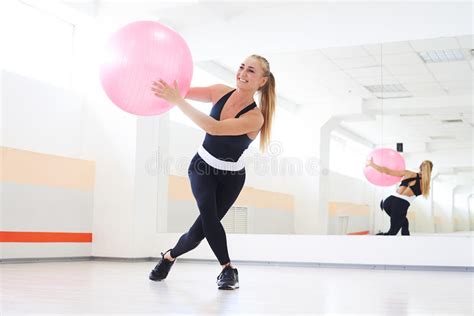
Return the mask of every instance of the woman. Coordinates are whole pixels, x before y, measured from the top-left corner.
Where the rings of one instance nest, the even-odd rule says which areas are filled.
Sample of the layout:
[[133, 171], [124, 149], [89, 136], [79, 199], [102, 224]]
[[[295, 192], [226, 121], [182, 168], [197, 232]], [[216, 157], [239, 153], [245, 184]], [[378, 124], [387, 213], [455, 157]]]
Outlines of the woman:
[[[205, 237], [222, 267], [222, 271], [217, 278], [218, 289], [235, 289], [239, 287], [237, 268], [232, 266], [228, 253], [225, 231], [220, 221], [238, 197], [244, 185], [245, 179], [245, 167], [241, 155], [260, 132], [260, 148], [263, 152], [269, 144], [273, 116], [275, 109], [275, 81], [266, 58], [256, 55], [250, 55], [240, 66], [236, 73], [236, 89], [221, 84], [199, 88], [191, 88], [186, 98], [203, 102], [212, 102], [214, 105], [209, 116], [195, 109], [180, 96], [176, 83], [173, 88], [162, 80], [153, 83], [153, 90], [156, 95], [178, 106], [180, 110], [206, 132], [205, 140], [187, 168], [193, 194], [196, 200], [200, 214], [187, 233], [182, 235], [175, 246], [164, 253], [156, 266], [150, 274], [149, 279], [156, 281], [165, 279], [177, 257], [197, 247]], [[255, 92], [260, 92], [260, 107], [256, 105], [254, 98]]]
[[406, 215], [411, 202], [416, 198], [416, 196], [422, 195], [426, 198], [429, 197], [431, 173], [434, 164], [428, 160], [423, 161], [419, 167], [419, 174], [408, 170], [394, 170], [375, 164], [372, 159], [365, 164], [371, 167], [382, 173], [403, 178], [396, 192], [380, 202], [380, 206], [390, 217], [390, 228], [388, 232], [384, 233], [379, 233], [376, 235], [397, 235], [401, 228], [402, 235], [410, 235], [409, 230], [409, 224]]

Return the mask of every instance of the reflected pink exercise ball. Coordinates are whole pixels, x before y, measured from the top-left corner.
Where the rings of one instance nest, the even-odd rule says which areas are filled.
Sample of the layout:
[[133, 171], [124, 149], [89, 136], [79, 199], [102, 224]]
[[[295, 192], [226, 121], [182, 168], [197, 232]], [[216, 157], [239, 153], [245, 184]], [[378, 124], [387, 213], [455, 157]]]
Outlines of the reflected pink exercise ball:
[[189, 90], [193, 71], [193, 65], [191, 53], [185, 41], [177, 32], [162, 24], [152, 21], [137, 21], [126, 25], [113, 33], [106, 45], [104, 55], [100, 68], [100, 78], [102, 86], [107, 95], [113, 103], [123, 110], [133, 114], [147, 116], [160, 114], [169, 110], [173, 105], [155, 95], [151, 90], [152, 82], [161, 78], [171, 86], [176, 79], [180, 93], [184, 97]]
[[[392, 149], [386, 148], [380, 148], [372, 151], [367, 159], [373, 158], [373, 162], [378, 165], [381, 166], [396, 170], [405, 170], [405, 162], [403, 156], [396, 151]], [[402, 177], [391, 176], [391, 175], [381, 173], [369, 166], [364, 167], [364, 174], [368, 181], [375, 185], [382, 186], [390, 186], [395, 184], [399, 182]]]

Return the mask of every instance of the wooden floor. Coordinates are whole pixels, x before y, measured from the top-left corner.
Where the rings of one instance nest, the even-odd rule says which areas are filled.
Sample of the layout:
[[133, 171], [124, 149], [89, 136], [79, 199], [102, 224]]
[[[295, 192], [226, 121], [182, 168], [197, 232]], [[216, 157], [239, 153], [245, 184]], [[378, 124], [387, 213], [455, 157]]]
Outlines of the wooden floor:
[[246, 264], [239, 264], [240, 289], [233, 291], [218, 291], [215, 282], [220, 269], [217, 263], [177, 261], [167, 280], [162, 282], [153, 282], [147, 279], [149, 272], [154, 266], [154, 262], [117, 262], [86, 261], [80, 262], [13, 263], [0, 264], [1, 280], [1, 315], [11, 315], [20, 313], [37, 314], [204, 314], [318, 314], [335, 315], [339, 314], [392, 315], [473, 315], [473, 274], [469, 272], [348, 269]]

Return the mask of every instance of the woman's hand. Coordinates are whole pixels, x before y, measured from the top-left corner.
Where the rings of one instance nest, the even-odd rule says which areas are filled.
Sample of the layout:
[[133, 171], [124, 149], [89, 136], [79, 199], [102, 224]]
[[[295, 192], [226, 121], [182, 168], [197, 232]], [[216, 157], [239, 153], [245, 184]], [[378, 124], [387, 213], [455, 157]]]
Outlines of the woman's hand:
[[369, 166], [371, 166], [372, 167], [374, 163], [373, 162], [373, 157], [371, 157], [369, 161], [369, 159], [366, 160], [366, 167]]
[[164, 80], [160, 79], [157, 81], [153, 81], [151, 90], [154, 92], [155, 96], [157, 96], [167, 101], [172, 104], [178, 104], [179, 102], [184, 100], [182, 96], [180, 95], [178, 87], [176, 80], [174, 82], [174, 88], [167, 84]]

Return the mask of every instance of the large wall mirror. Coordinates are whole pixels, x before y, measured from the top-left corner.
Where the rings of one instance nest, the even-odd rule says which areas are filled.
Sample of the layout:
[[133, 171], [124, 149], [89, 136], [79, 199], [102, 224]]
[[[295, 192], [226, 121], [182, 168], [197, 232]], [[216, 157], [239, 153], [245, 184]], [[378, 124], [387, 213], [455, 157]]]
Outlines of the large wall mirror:
[[[430, 194], [428, 198], [420, 196], [413, 201], [407, 215], [411, 234], [463, 234], [473, 229], [472, 108], [472, 35], [460, 35], [453, 37], [415, 40], [303, 51], [266, 55], [277, 82], [278, 101], [271, 145], [265, 155], [258, 152], [259, 137], [255, 140], [245, 154], [247, 161], [247, 176], [245, 186], [240, 196], [223, 220], [227, 233], [250, 234], [305, 234], [364, 235], [387, 231], [390, 225], [390, 217], [379, 208], [380, 200], [394, 193], [398, 186], [380, 187], [369, 183], [363, 173], [367, 157], [373, 149], [383, 147], [398, 150], [405, 160], [407, 170], [418, 172], [421, 161], [428, 160], [433, 162]], [[170, 132], [167, 139], [161, 141], [161, 159], [170, 165], [166, 182], [167, 211], [159, 215], [162, 232], [186, 232], [199, 213], [187, 177], [187, 165], [205, 135], [177, 110], [170, 112], [166, 119]], [[235, 87], [235, 74], [243, 56], [229, 56], [221, 59], [198, 62], [195, 68], [193, 86], [204, 86], [220, 82]], [[212, 105], [193, 102], [195, 106], [208, 114]]]

